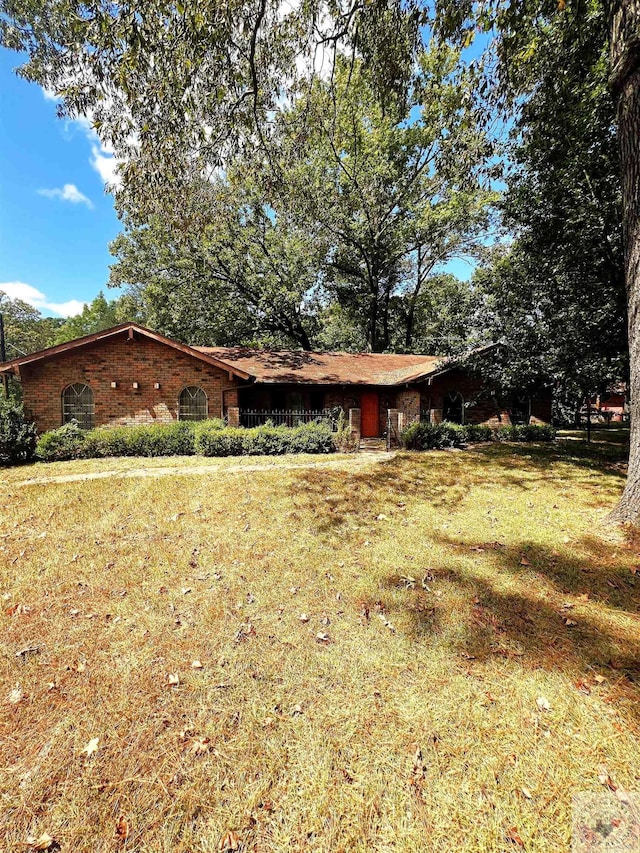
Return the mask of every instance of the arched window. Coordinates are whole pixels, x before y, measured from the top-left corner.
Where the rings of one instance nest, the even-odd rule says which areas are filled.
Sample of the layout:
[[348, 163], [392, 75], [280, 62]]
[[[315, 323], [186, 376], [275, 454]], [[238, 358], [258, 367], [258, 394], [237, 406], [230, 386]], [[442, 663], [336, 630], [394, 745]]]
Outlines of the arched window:
[[531, 416], [531, 399], [525, 394], [516, 394], [513, 395], [511, 407], [510, 417], [512, 424], [529, 424]]
[[179, 398], [178, 419], [186, 421], [197, 421], [206, 419], [208, 416], [208, 403], [206, 394], [202, 389], [196, 386], [187, 386], [181, 392]]
[[84, 429], [92, 429], [94, 425], [94, 397], [92, 389], [87, 384], [76, 383], [66, 387], [63, 392], [62, 397], [62, 401], [63, 423], [68, 423], [73, 420], [77, 421], [80, 427]]
[[459, 424], [464, 424], [464, 400], [461, 393], [456, 391], [450, 391], [445, 397], [443, 403], [443, 420]]

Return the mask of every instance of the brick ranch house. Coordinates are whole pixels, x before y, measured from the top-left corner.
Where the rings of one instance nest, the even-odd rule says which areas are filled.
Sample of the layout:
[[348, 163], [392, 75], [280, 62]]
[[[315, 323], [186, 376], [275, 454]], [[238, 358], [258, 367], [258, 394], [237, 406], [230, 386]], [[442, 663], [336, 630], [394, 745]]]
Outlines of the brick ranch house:
[[317, 413], [339, 407], [350, 413], [353, 430], [363, 438], [374, 438], [385, 434], [390, 411], [397, 428], [414, 420], [486, 423], [496, 427], [514, 422], [549, 422], [551, 415], [551, 393], [502, 402], [484, 386], [481, 375], [469, 371], [454, 359], [422, 355], [359, 353], [322, 353], [298, 351], [269, 351], [240, 348], [188, 346], [133, 323], [127, 323], [0, 364], [0, 373], [13, 374], [21, 383], [25, 409], [34, 419], [40, 432], [50, 430], [75, 418], [83, 427], [146, 424], [223, 417], [231, 424], [252, 425], [272, 416], [276, 422], [291, 422], [291, 413]]

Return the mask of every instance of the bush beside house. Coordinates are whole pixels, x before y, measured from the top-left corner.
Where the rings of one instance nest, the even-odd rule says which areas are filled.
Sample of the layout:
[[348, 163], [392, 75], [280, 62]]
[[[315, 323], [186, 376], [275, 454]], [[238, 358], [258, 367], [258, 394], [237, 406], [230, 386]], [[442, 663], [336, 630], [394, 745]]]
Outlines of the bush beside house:
[[404, 448], [411, 450], [423, 450], [461, 447], [467, 443], [489, 442], [493, 440], [517, 442], [545, 442], [554, 440], [556, 433], [553, 427], [546, 425], [519, 425], [505, 426], [495, 430], [486, 425], [462, 425], [446, 422], [432, 423], [416, 422], [408, 426], [401, 435], [401, 441]]
[[178, 422], [173, 424], [132, 427], [100, 428], [85, 432], [73, 422], [43, 434], [37, 442], [37, 457], [43, 461], [59, 461], [83, 458], [99, 458], [115, 456], [138, 456], [149, 457], [183, 455], [224, 456], [247, 455], [280, 455], [288, 453], [330, 453], [336, 450], [331, 430], [326, 424], [312, 423], [292, 428], [267, 425], [250, 429], [227, 427], [221, 419], [212, 419], [196, 423]]
[[10, 400], [0, 400], [0, 465], [12, 465], [30, 462], [34, 458], [36, 443], [36, 429], [35, 424], [25, 418], [22, 405]]

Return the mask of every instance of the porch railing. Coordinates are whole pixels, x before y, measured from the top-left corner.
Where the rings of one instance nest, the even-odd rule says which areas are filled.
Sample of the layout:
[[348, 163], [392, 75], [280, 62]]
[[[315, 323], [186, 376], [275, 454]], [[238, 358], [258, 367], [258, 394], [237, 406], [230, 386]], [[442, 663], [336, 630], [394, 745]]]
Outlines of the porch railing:
[[240, 424], [245, 427], [254, 427], [263, 425], [268, 422], [276, 426], [282, 426], [295, 427], [303, 424], [315, 422], [328, 424], [333, 431], [337, 430], [338, 411], [334, 409], [312, 410], [270, 410], [240, 409]]

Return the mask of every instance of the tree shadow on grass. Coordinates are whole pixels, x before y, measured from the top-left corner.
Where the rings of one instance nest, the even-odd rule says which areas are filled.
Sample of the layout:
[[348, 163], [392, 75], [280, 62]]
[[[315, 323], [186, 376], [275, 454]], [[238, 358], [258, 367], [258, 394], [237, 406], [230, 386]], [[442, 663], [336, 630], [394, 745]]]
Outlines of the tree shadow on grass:
[[[640, 686], [640, 584], [628, 569], [609, 560], [603, 565], [602, 550], [605, 544], [589, 537], [577, 543], [584, 554], [579, 557], [561, 554], [525, 540], [509, 548], [490, 543], [457, 543], [443, 538], [442, 545], [466, 549], [465, 559], [441, 571], [434, 569], [433, 592], [442, 594], [442, 601], [463, 599], [467, 605], [459, 614], [464, 623], [458, 650], [466, 657], [482, 661], [494, 657], [516, 658], [527, 668], [561, 669], [575, 674], [590, 671], [612, 670]], [[425, 630], [421, 614], [407, 607], [414, 623], [412, 632], [422, 636]], [[434, 600], [436, 609], [443, 606], [436, 596]]]
[[372, 523], [380, 512], [387, 515], [396, 513], [409, 497], [425, 498], [435, 508], [453, 508], [462, 502], [472, 487], [486, 482], [482, 474], [463, 473], [458, 461], [439, 459], [438, 478], [434, 477], [428, 460], [419, 455], [410, 464], [397, 457], [391, 457], [368, 470], [348, 472], [311, 469], [295, 477], [291, 487], [293, 500], [315, 516], [317, 532], [333, 532], [353, 522]]
[[531, 491], [538, 483], [556, 482], [559, 476], [553, 465], [559, 462], [573, 464], [585, 471], [585, 477], [572, 480], [572, 487], [588, 489], [600, 496], [601, 489], [586, 472], [590, 471], [610, 474], [622, 480], [624, 472], [612, 467], [609, 461], [596, 458], [576, 456], [555, 445], [492, 444], [485, 446], [479, 445], [467, 451], [429, 452], [395, 455], [365, 470], [341, 472], [316, 469], [306, 471], [295, 478], [291, 490], [296, 501], [301, 502], [318, 518], [315, 528], [318, 532], [337, 531], [348, 522], [369, 520], [379, 512], [392, 511], [407, 498], [420, 497], [436, 509], [444, 507], [452, 509], [461, 504], [473, 487], [495, 484]]

